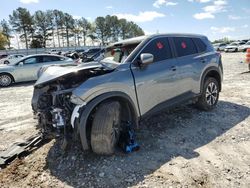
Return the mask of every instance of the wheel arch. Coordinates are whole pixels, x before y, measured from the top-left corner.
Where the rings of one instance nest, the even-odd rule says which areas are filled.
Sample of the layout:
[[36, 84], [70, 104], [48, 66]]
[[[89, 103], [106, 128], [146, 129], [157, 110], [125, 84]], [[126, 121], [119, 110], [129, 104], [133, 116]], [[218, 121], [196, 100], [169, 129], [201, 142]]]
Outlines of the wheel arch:
[[12, 82], [15, 82], [15, 78], [14, 77], [11, 73], [7, 72], [1, 72], [0, 75], [8, 75], [12, 78]]
[[90, 149], [90, 141], [91, 121], [91, 117], [94, 113], [96, 108], [101, 104], [107, 101], [111, 100], [115, 100], [120, 102], [122, 107], [122, 118], [132, 122], [132, 123], [137, 129], [138, 125], [138, 113], [137, 113], [135, 105], [130, 97], [126, 94], [122, 92], [108, 92], [96, 97], [89, 102], [81, 112], [78, 127], [77, 129], [79, 130], [81, 143], [84, 151]]
[[210, 68], [209, 68], [203, 73], [200, 85], [200, 92], [202, 92], [202, 89], [206, 79], [209, 77], [213, 77], [214, 78], [218, 81], [219, 85], [219, 91], [221, 91], [222, 87], [221, 81], [222, 83], [222, 77], [218, 68], [216, 67], [212, 67]]

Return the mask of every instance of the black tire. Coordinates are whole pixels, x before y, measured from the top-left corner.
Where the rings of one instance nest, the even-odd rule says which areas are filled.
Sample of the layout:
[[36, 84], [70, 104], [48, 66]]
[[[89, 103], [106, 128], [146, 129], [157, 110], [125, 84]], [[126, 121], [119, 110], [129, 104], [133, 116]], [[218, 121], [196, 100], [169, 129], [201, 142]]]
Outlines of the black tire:
[[10, 64], [10, 63], [7, 59], [6, 61], [5, 59], [4, 64]]
[[115, 101], [109, 101], [111, 102], [106, 102], [98, 106], [93, 118], [91, 134], [91, 145], [93, 152], [99, 154], [110, 155], [114, 153], [117, 144], [119, 139], [121, 126], [121, 106], [119, 102]]
[[211, 77], [208, 77], [205, 81], [203, 85], [202, 93], [198, 100], [198, 101], [196, 104], [198, 108], [202, 110], [209, 111], [213, 109], [214, 109], [217, 104], [219, 97], [219, 86], [218, 82], [215, 78]]
[[0, 86], [2, 87], [6, 87], [10, 85], [11, 85], [11, 84], [13, 81], [12, 77], [10, 76], [12, 75], [6, 74], [0, 74]]

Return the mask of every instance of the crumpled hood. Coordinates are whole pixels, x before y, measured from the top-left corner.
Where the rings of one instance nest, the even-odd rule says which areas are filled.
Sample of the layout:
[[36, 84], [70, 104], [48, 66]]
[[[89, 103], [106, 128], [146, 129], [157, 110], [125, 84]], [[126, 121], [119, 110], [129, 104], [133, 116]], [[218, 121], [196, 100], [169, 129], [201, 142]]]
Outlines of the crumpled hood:
[[103, 67], [103, 65], [97, 62], [89, 62], [91, 63], [86, 63], [75, 66], [71, 65], [73, 66], [51, 66], [47, 67], [47, 69], [42, 74], [37, 81], [34, 86], [35, 87], [41, 84], [45, 84], [46, 82], [50, 82], [55, 80], [59, 78], [73, 73], [77, 74], [78, 71], [83, 70], [99, 68]]

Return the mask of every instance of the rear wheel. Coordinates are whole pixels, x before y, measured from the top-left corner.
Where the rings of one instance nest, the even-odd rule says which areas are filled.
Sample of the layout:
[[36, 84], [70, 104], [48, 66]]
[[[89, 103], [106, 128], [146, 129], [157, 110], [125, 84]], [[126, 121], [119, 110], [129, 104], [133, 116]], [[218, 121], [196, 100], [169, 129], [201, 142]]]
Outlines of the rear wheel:
[[217, 104], [219, 97], [219, 86], [218, 82], [215, 78], [211, 77], [210, 77], [206, 79], [204, 84], [203, 86], [203, 90], [201, 95], [198, 100], [197, 105], [197, 107], [203, 110], [208, 111], [214, 109]]
[[9, 86], [12, 82], [12, 79], [10, 75], [6, 74], [1, 74], [0, 77], [0, 86], [5, 87]]
[[114, 152], [119, 139], [121, 126], [121, 106], [119, 102], [115, 101], [109, 101], [111, 102], [106, 102], [100, 105], [97, 109], [94, 115], [92, 126], [91, 135], [91, 146], [94, 153], [108, 155], [115, 153]]
[[10, 63], [7, 59], [6, 61], [5, 59], [4, 64], [10, 64]]

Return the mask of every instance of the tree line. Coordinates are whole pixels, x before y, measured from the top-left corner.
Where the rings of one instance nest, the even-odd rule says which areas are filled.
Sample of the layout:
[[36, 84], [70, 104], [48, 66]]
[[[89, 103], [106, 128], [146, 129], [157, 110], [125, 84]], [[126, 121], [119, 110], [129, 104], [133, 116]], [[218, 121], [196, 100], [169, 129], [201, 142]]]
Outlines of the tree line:
[[48, 41], [52, 41], [53, 47], [70, 47], [70, 40], [73, 40], [75, 46], [81, 46], [81, 38], [85, 47], [87, 38], [89, 38], [94, 44], [94, 41], [99, 41], [101, 45], [105, 45], [109, 43], [118, 41], [119, 40], [144, 35], [143, 30], [135, 23], [124, 19], [120, 19], [116, 16], [108, 15], [104, 17], [98, 17], [92, 23], [85, 18], [75, 19], [69, 14], [59, 10], [48, 10], [44, 11], [38, 10], [33, 15], [25, 8], [18, 7], [10, 16], [8, 21], [4, 20], [0, 21], [0, 33], [4, 38], [4, 44], [11, 48], [11, 38], [13, 37], [13, 33], [18, 34], [21, 41], [25, 43], [26, 49], [31, 48], [39, 48], [46, 47]]

